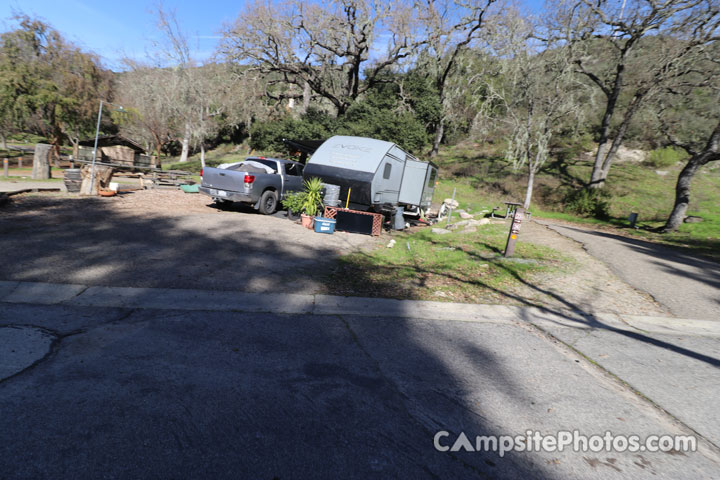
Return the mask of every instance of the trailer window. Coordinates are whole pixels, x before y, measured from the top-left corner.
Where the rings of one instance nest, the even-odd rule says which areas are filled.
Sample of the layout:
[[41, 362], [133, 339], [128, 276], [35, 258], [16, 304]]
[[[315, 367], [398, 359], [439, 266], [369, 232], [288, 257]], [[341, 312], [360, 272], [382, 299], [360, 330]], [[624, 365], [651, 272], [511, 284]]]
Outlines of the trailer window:
[[433, 168], [432, 167], [429, 177], [427, 185], [428, 189], [434, 187], [437, 174], [437, 170]]
[[390, 163], [386, 163], [385, 166], [383, 175], [383, 179], [389, 179], [391, 175], [392, 166]]

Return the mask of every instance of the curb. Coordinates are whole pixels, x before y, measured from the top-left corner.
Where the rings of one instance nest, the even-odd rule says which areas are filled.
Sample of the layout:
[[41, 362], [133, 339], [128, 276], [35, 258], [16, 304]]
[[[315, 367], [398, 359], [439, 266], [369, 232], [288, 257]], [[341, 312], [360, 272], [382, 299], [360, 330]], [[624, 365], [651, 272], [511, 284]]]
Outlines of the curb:
[[605, 313], [587, 314], [569, 311], [554, 311], [532, 307], [524, 307], [378, 298], [346, 297], [315, 294], [274, 294], [233, 291], [93, 286], [36, 282], [0, 281], [0, 302], [4, 303], [116, 308], [238, 312], [259, 313], [372, 316], [450, 321], [514, 324], [518, 322], [531, 323], [540, 327], [554, 327], [578, 329], [609, 329], [679, 335], [720, 336], [720, 322], [701, 320]]

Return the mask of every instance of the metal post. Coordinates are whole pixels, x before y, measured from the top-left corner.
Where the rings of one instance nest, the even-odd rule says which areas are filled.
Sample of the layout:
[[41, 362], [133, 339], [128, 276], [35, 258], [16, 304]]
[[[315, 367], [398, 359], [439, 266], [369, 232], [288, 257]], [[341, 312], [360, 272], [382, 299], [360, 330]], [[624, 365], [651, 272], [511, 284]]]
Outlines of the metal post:
[[4, 177], [8, 178], [9, 174], [8, 170], [9, 166], [9, 162], [8, 158], [4, 158], [3, 161], [3, 165]]
[[451, 204], [450, 203], [449, 209], [447, 225], [448, 227], [450, 224], [453, 208], [453, 206], [455, 199], [456, 191], [456, 187], [454, 187], [453, 192]]
[[92, 195], [94, 185], [95, 175], [95, 166], [97, 154], [97, 149], [99, 133], [99, 129], [101, 121], [103, 102], [101, 99], [99, 108], [98, 115], [96, 130], [96, 134], [94, 144], [92, 163], [91, 170], [90, 193]]
[[630, 228], [635, 228], [638, 217], [638, 213], [634, 212], [632, 212], [629, 216], [628, 220], [630, 224]]

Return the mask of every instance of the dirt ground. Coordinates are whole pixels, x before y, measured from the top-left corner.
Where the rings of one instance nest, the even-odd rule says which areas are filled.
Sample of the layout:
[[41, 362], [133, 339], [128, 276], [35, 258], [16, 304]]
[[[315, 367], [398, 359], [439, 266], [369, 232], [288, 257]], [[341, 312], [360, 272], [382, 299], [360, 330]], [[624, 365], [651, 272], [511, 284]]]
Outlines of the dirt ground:
[[516, 292], [527, 298], [531, 298], [551, 308], [580, 310], [587, 313], [602, 312], [644, 315], [670, 315], [668, 311], [654, 300], [651, 296], [632, 287], [617, 277], [606, 264], [588, 254], [581, 244], [562, 235], [536, 222], [528, 222], [523, 226], [518, 240], [550, 247], [560, 251], [574, 260], [574, 265], [568, 266], [567, 271], [542, 274], [535, 277], [536, 288], [521, 286]]
[[339, 255], [360, 249], [373, 247], [378, 239], [366, 235], [339, 233], [332, 235], [317, 234], [287, 219], [282, 212], [266, 217], [245, 206], [225, 211], [216, 208], [208, 196], [173, 190], [145, 190], [125, 193], [109, 198], [83, 198], [67, 194], [29, 194], [16, 196], [0, 210], [0, 237], [3, 247], [0, 253], [0, 279], [140, 287], [188, 288], [253, 291], [313, 292], [322, 290], [321, 277]]
[[[387, 239], [339, 232], [333, 235], [316, 234], [285, 218], [283, 213], [263, 216], [246, 207], [223, 210], [216, 208], [207, 196], [172, 190], [146, 190], [125, 193], [111, 198], [83, 198], [66, 194], [33, 194], [17, 196], [0, 210], [0, 239], [4, 248], [0, 251], [0, 279], [122, 286], [317, 293], [326, 293], [325, 275], [340, 255], [361, 249], [371, 249], [386, 243]], [[536, 278], [532, 286], [519, 285], [515, 292], [535, 303], [554, 308], [599, 312], [643, 314], [668, 314], [650, 296], [634, 289], [616, 277], [605, 264], [589, 255], [580, 244], [534, 222], [524, 224], [519, 241], [533, 242], [560, 250], [575, 261], [563, 271], [544, 274]]]

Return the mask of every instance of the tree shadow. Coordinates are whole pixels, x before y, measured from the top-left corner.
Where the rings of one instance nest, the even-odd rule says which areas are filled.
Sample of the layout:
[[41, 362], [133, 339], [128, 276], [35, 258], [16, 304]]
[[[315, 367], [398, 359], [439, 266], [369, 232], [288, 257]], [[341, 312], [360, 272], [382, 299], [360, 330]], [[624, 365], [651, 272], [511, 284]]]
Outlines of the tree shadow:
[[[86, 476], [128, 478], [169, 476], [334, 478], [339, 474], [353, 478], [387, 477], [552, 478], [552, 473], [526, 455], [509, 455], [501, 459], [493, 452], [437, 452], [432, 438], [439, 429], [468, 436], [505, 434], [488, 413], [469, 397], [488, 388], [518, 405], [530, 408], [534, 393], [522, 388], [503, 360], [471, 330], [445, 334], [433, 322], [387, 321], [397, 312], [391, 308], [382, 319], [286, 315], [135, 310], [0, 304], [0, 324], [23, 322], [48, 329], [57, 339], [51, 356], [28, 372], [0, 383], [0, 469], [11, 476], [38, 477], [52, 467], [57, 479]], [[32, 202], [32, 209], [0, 210], [0, 280], [35, 281], [97, 285], [302, 293], [312, 283], [311, 272], [330, 267], [339, 253], [310, 231], [301, 230], [294, 244], [271, 228], [261, 231], [249, 227], [261, 217], [234, 212], [212, 218], [205, 214], [171, 215], [113, 210], [109, 200], [43, 197]], [[454, 361], [466, 363], [467, 369], [457, 370]], [[476, 371], [477, 378], [465, 378], [467, 371]], [[275, 296], [266, 295], [269, 310]], [[27, 435], [30, 430], [47, 439]], [[342, 234], [332, 240], [343, 243]]]
[[[422, 281], [430, 276], [443, 277], [454, 282], [472, 285], [493, 293], [506, 300], [549, 314], [557, 315], [562, 319], [580, 323], [583, 327], [608, 331], [651, 345], [701, 361], [715, 367], [720, 367], [720, 359], [715, 358], [654, 337], [641, 332], [616, 328], [601, 319], [596, 312], [588, 310], [564, 297], [558, 293], [541, 287], [508, 266], [504, 259], [500, 256], [501, 252], [493, 245], [481, 241], [484, 248], [494, 251], [498, 254], [496, 258], [490, 259], [466, 250], [461, 250], [469, 257], [478, 262], [490, 262], [510, 275], [519, 283], [540, 294], [552, 298], [565, 307], [565, 312], [547, 308], [541, 303], [520, 295], [507, 288], [497, 287], [479, 278], [470, 280], [446, 271], [430, 268], [416, 261], [413, 266], [421, 283], [420, 288], [427, 285]], [[378, 287], [370, 290], [378, 291], [397, 292], [392, 282], [378, 282], [371, 274], [364, 278], [360, 279], [358, 283], [371, 285], [379, 283]], [[420, 299], [415, 288], [400, 291], [405, 298]], [[685, 261], [691, 264], [706, 265], [708, 261], [687, 256]], [[649, 251], [644, 253], [652, 252], [657, 245], [633, 240]], [[523, 312], [523, 319], [534, 324], [530, 309]], [[391, 271], [403, 269], [403, 267], [383, 267]], [[568, 327], [567, 323], [557, 322], [558, 326]], [[718, 265], [710, 262], [714, 271], [718, 269]], [[439, 242], [430, 240], [432, 244], [440, 245]], [[369, 259], [372, 258], [366, 253], [361, 253]]]
[[[652, 258], [654, 264], [659, 266], [667, 273], [700, 282], [720, 289], [720, 263], [697, 255], [690, 249], [685, 249], [677, 247], [672, 247], [602, 231], [580, 229], [568, 226], [563, 227], [577, 232], [615, 240], [627, 245], [635, 252]], [[670, 265], [666, 262], [675, 263], [693, 268], [696, 272], [692, 273]], [[715, 300], [720, 304], [720, 296]]]

